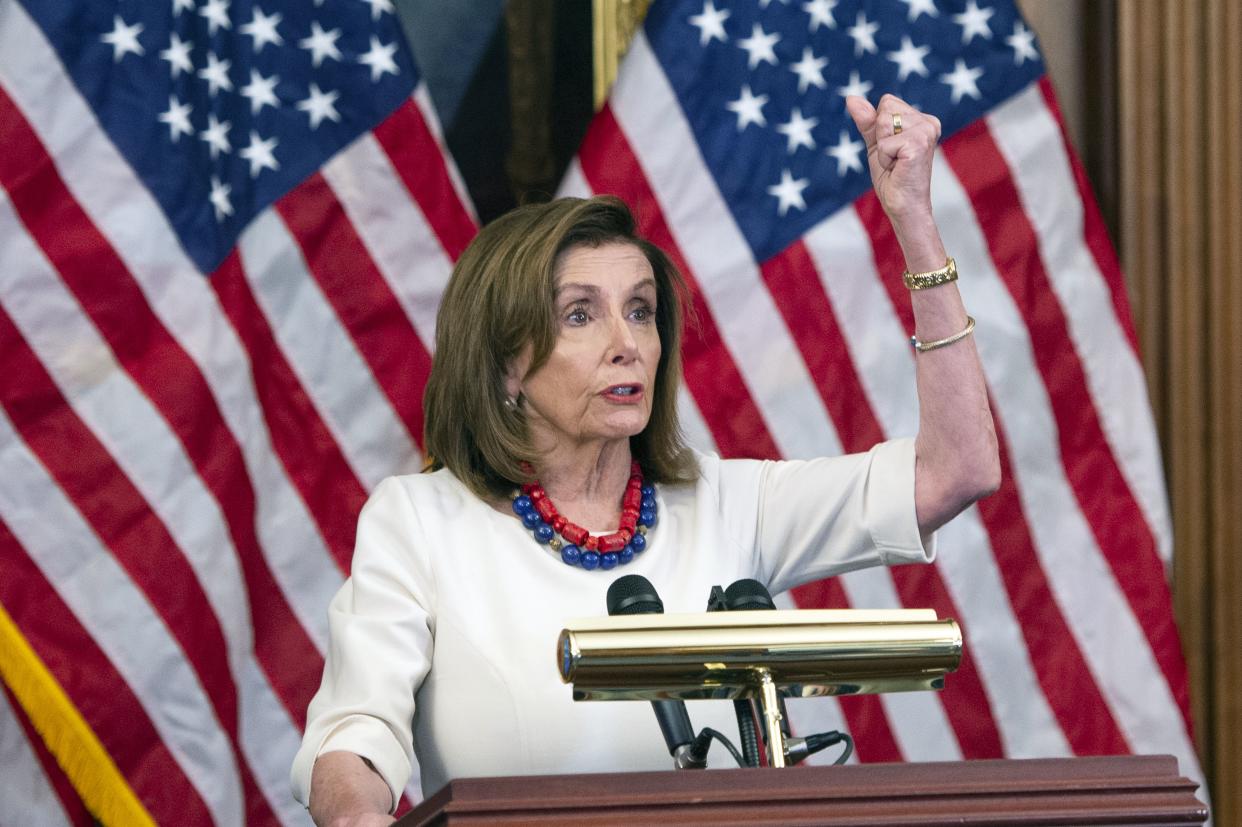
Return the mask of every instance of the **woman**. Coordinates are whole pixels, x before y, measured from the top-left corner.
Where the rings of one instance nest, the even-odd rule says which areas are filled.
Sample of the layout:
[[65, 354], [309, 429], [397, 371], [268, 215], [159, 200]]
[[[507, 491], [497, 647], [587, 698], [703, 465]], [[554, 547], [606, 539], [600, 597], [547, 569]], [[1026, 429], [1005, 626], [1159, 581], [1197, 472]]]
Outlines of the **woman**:
[[[332, 637], [322, 686], [309, 711], [307, 733], [293, 771], [294, 790], [320, 824], [386, 824], [417, 757], [426, 793], [459, 776], [665, 768], [670, 761], [647, 704], [574, 703], [557, 675], [552, 646], [566, 619], [604, 613], [604, 595], [618, 565], [650, 579], [671, 611], [701, 611], [711, 584], [754, 576], [775, 591], [861, 566], [929, 560], [933, 530], [1000, 483], [995, 437], [969, 322], [932, 217], [929, 184], [939, 122], [886, 95], [876, 109], [859, 97], [846, 103], [867, 144], [873, 182], [905, 254], [915, 316], [920, 427], [917, 439], [883, 443], [865, 454], [803, 462], [766, 463], [695, 455], [681, 443], [674, 410], [680, 371], [680, 277], [661, 251], [635, 237], [630, 213], [615, 199], [564, 200], [517, 210], [485, 228], [456, 266], [439, 314], [436, 357], [426, 395], [428, 452], [438, 461], [433, 473], [385, 480], [361, 515], [352, 575], [329, 609]], [[693, 704], [694, 724], [725, 726], [733, 711]]]

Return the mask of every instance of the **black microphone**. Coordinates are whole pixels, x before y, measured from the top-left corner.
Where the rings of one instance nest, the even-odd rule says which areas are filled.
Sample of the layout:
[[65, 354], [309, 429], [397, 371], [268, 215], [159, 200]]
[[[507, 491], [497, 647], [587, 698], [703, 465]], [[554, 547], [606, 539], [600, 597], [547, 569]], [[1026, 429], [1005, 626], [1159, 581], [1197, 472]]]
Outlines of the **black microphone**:
[[[694, 740], [694, 734], [684, 700], [658, 700], [651, 703], [670, 755], [674, 757], [678, 768], [706, 768], [706, 759], [690, 753], [690, 746]], [[613, 582], [606, 593], [608, 615], [663, 614], [664, 607], [653, 585], [645, 578], [639, 575], [625, 575]]]
[[775, 610], [775, 605], [770, 593], [764, 585], [755, 579], [741, 579], [731, 584], [725, 589], [723, 601], [725, 610], [734, 611], [757, 610]]

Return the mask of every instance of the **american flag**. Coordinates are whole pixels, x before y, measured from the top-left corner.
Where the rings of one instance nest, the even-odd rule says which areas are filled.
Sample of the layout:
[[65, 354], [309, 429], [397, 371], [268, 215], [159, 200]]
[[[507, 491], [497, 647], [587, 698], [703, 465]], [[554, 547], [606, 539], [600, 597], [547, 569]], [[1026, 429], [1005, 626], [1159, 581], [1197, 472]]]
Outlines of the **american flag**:
[[1161, 753], [1177, 755], [1182, 773], [1202, 782], [1188, 715], [1187, 679], [1165, 576], [1173, 548], [1161, 463], [1121, 272], [1081, 166], [1069, 145], [1035, 38], [1011, 2], [915, 0], [657, 0], [632, 45], [609, 101], [594, 121], [561, 191], [567, 194], [615, 193], [635, 207], [643, 231], [672, 254], [692, 283], [700, 326], [688, 336], [682, 418], [693, 442], [726, 456], [803, 457], [864, 450], [879, 440], [917, 432], [911, 307], [900, 277], [905, 264], [870, 184], [863, 143], [844, 110], [844, 96], [893, 93], [941, 119], [945, 131], [933, 178], [934, 209], [949, 253], [956, 257], [999, 432], [1004, 481], [1000, 490], [943, 528], [936, 565], [860, 572], [796, 589], [785, 604], [806, 607], [929, 607], [964, 624], [966, 655], [944, 692], [798, 701], [790, 712], [802, 732], [847, 728], [863, 761]]
[[181, 0], [94, 2], [0, 0], [0, 590], [0, 824], [84, 823], [86, 801], [107, 823], [304, 824], [309, 818], [290, 795], [288, 773], [324, 659], [327, 603], [347, 571], [357, 512], [380, 478], [420, 468], [421, 406], [438, 300], [453, 261], [475, 232], [475, 220], [451, 168], [390, 0]]

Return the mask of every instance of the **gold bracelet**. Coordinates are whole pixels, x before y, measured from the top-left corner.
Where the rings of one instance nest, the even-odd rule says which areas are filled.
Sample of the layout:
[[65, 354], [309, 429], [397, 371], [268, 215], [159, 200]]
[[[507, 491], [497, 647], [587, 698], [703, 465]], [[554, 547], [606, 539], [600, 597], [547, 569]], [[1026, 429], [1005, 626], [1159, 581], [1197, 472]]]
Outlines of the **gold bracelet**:
[[911, 273], [907, 270], [903, 274], [903, 280], [908, 290], [921, 290], [930, 288], [956, 281], [958, 276], [955, 260], [950, 256], [944, 267], [936, 270], [920, 273]]
[[910, 336], [910, 343], [917, 352], [921, 353], [933, 350], [950, 345], [962, 339], [971, 334], [975, 327], [975, 321], [972, 316], [967, 315], [967, 323], [964, 329], [948, 337], [928, 342], [922, 342], [915, 336]]

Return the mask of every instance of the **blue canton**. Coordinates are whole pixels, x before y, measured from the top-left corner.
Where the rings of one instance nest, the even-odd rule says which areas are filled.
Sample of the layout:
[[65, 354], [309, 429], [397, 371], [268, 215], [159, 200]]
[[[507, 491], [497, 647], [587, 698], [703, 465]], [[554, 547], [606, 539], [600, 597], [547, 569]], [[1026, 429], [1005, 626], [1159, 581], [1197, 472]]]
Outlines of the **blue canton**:
[[104, 129], [161, 206], [191, 259], [204, 274], [218, 267], [252, 218], [303, 181], [346, 145], [381, 122], [412, 93], [418, 78], [390, 0], [122, 0], [118, 2], [67, 2], [63, 0], [25, 0], [28, 13], [37, 21]]
[[934, 2], [930, 0], [656, 0], [645, 24], [646, 36], [669, 79], [706, 162], [758, 262], [773, 256], [828, 216], [852, 203], [871, 186], [863, 143], [844, 107], [845, 94], [862, 94], [874, 104], [888, 91], [942, 120], [944, 139], [1040, 78], [1045, 70], [1032, 35], [1011, 2]]

